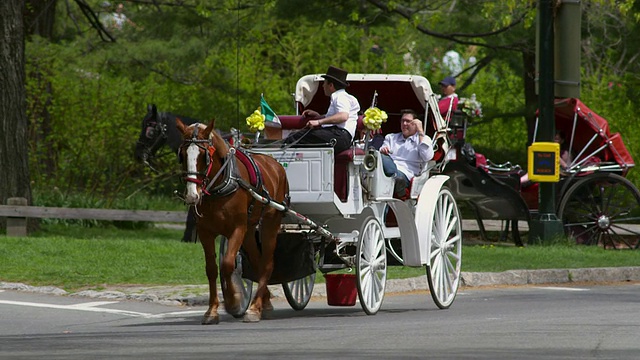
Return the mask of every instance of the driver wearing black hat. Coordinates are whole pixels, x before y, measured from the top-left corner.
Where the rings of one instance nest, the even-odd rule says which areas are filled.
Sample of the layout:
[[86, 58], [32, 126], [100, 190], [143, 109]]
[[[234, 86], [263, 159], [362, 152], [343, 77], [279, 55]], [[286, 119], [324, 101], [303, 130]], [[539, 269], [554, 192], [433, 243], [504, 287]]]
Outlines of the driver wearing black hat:
[[330, 65], [325, 75], [321, 75], [324, 79], [323, 88], [325, 95], [330, 97], [330, 105], [324, 117], [314, 110], [306, 110], [302, 113], [302, 117], [310, 119], [307, 123], [306, 127], [311, 129], [307, 131], [299, 131], [290, 135], [284, 142], [288, 144], [292, 143], [309, 144], [325, 144], [335, 141], [334, 149], [337, 154], [349, 148], [356, 131], [358, 114], [360, 107], [357, 99], [344, 89], [349, 86], [347, 79], [347, 71]]

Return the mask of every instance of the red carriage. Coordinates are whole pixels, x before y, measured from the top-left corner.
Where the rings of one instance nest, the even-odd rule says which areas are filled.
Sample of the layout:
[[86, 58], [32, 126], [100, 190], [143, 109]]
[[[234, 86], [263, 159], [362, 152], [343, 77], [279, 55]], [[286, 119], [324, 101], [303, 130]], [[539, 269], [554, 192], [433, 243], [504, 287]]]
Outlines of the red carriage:
[[[577, 99], [558, 99], [555, 103], [555, 125], [557, 131], [566, 135], [565, 141], [572, 155], [570, 161], [561, 172], [560, 180], [556, 186], [556, 201], [558, 217], [562, 220], [566, 235], [575, 239], [578, 243], [604, 246], [608, 248], [638, 248], [640, 236], [640, 191], [625, 176], [635, 164], [619, 133], [611, 133], [607, 121]], [[453, 160], [448, 165], [446, 173], [452, 177], [452, 189], [457, 200], [470, 204], [483, 232], [482, 220], [487, 219], [509, 220], [514, 226], [514, 239], [521, 244], [516, 221], [528, 221], [538, 213], [538, 183], [521, 183], [522, 169], [509, 163], [496, 164], [475, 153], [465, 140], [468, 117], [459, 112], [452, 120], [450, 126], [454, 140]]]

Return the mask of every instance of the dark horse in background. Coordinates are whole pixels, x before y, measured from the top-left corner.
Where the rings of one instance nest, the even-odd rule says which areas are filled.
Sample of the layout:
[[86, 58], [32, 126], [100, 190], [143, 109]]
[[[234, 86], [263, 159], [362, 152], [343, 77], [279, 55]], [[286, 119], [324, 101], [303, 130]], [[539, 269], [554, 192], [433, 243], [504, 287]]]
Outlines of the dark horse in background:
[[241, 316], [242, 291], [232, 279], [238, 253], [241, 247], [246, 251], [252, 266], [258, 270], [258, 288], [244, 317], [244, 322], [255, 322], [261, 319], [263, 312], [271, 310], [270, 295], [267, 285], [274, 268], [274, 253], [283, 213], [269, 205], [270, 200], [282, 205], [288, 204], [289, 188], [285, 171], [282, 165], [271, 156], [260, 154], [249, 154], [239, 148], [231, 148], [227, 143], [214, 129], [214, 120], [207, 126], [200, 124], [185, 126], [178, 118], [177, 126], [184, 139], [179, 155], [185, 173], [186, 189], [184, 200], [198, 213], [197, 230], [204, 252], [206, 264], [206, 272], [209, 282], [209, 307], [202, 321], [203, 325], [219, 323], [217, 286], [218, 268], [216, 264], [216, 239], [220, 234], [228, 239], [228, 246], [220, 265], [220, 274], [226, 312], [234, 316]]
[[[177, 115], [167, 112], [158, 112], [156, 105], [151, 104], [147, 106], [147, 113], [142, 122], [142, 126], [140, 134], [136, 144], [134, 156], [137, 161], [143, 163], [153, 169], [153, 161], [157, 154], [159, 149], [166, 145], [176, 154], [183, 140], [176, 126], [176, 118], [179, 118], [184, 124], [189, 125], [200, 121], [197, 119]], [[189, 207], [184, 234], [182, 240], [184, 242], [197, 242], [195, 229], [196, 219], [193, 207]]]

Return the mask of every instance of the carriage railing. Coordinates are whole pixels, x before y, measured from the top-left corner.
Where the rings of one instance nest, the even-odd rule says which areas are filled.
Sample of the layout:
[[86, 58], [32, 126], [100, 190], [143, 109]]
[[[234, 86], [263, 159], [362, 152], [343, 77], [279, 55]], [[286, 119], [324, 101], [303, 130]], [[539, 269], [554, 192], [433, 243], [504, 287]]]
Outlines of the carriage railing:
[[508, 161], [504, 163], [500, 164], [495, 163], [489, 159], [487, 159], [487, 165], [481, 165], [484, 169], [492, 173], [496, 173], [507, 174], [522, 172], [522, 168], [519, 164], [515, 164], [515, 165]]

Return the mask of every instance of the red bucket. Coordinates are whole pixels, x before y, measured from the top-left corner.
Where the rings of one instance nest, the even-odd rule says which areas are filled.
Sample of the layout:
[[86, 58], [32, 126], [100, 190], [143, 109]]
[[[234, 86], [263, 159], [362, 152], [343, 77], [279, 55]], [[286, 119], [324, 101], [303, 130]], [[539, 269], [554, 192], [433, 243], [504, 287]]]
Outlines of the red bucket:
[[355, 306], [357, 296], [356, 281], [356, 276], [352, 274], [325, 274], [327, 297], [328, 306]]

